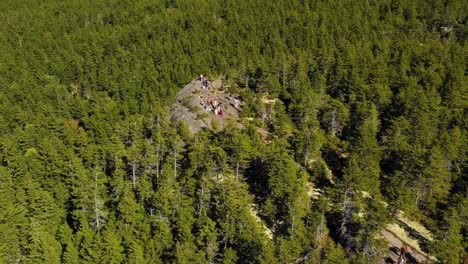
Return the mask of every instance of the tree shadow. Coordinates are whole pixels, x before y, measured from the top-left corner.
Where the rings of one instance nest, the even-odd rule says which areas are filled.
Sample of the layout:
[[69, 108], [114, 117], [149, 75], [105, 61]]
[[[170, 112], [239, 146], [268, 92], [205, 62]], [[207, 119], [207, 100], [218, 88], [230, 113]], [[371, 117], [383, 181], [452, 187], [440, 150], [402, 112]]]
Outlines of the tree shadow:
[[408, 233], [410, 237], [418, 241], [419, 243], [419, 245], [422, 251], [427, 252], [428, 252], [428, 240], [423, 236], [416, 230], [405, 223], [401, 221], [398, 221], [400, 226]]

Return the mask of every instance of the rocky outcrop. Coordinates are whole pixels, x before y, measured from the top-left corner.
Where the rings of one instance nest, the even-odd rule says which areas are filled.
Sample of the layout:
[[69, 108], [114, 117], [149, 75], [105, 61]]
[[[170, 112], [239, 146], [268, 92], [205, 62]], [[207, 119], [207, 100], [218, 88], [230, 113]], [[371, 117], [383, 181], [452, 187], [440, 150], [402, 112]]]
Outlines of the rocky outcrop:
[[[171, 121], [176, 122], [183, 121], [192, 135], [202, 130], [211, 129], [216, 126], [221, 127], [225, 125], [230, 120], [234, 120], [240, 127], [239, 118], [239, 114], [242, 107], [242, 103], [238, 95], [235, 95], [227, 92], [222, 86], [221, 80], [217, 80], [210, 83], [209, 87], [204, 89], [202, 87], [202, 82], [198, 80], [193, 80], [183, 88], [177, 97], [177, 102], [173, 107], [171, 114]], [[223, 115], [215, 114], [212, 105], [209, 111], [203, 108], [208, 100], [219, 102], [221, 102]]]

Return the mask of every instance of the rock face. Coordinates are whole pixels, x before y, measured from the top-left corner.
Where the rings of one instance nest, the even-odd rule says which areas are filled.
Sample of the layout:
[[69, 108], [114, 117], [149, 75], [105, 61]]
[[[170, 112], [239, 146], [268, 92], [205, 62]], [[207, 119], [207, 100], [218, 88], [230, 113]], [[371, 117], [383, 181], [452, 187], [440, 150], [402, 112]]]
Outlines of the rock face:
[[[171, 112], [171, 121], [176, 122], [182, 121], [186, 124], [191, 134], [195, 134], [201, 130], [209, 129], [213, 128], [215, 121], [218, 127], [222, 127], [230, 120], [235, 120], [240, 127], [241, 125], [237, 121], [239, 120], [239, 116], [242, 106], [242, 102], [238, 96], [230, 93], [223, 89], [221, 80], [217, 80], [210, 83], [209, 87], [204, 89], [202, 87], [202, 82], [198, 80], [193, 80], [183, 88], [177, 97], [177, 102], [174, 106]], [[214, 102], [220, 102], [223, 115], [215, 114], [214, 107], [213, 108]], [[204, 106], [209, 106], [211, 110], [206, 110]], [[208, 101], [212, 101], [213, 103], [209, 105]]]

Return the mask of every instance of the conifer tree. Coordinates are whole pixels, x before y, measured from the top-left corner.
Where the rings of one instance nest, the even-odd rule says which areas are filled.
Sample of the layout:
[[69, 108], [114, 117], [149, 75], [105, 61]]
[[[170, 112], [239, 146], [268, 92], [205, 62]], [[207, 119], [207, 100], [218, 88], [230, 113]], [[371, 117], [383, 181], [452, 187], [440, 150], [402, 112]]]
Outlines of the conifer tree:
[[466, 253], [464, 249], [463, 241], [462, 228], [462, 219], [460, 219], [460, 214], [452, 207], [445, 217], [444, 222], [445, 229], [442, 233], [439, 241], [433, 242], [430, 246], [437, 257], [441, 262], [448, 263], [460, 263]]

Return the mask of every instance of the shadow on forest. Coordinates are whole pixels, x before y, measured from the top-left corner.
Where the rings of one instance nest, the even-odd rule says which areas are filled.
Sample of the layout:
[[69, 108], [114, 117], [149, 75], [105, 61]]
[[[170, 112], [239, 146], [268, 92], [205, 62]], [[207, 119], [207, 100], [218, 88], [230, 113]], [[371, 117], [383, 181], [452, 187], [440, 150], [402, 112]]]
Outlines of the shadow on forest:
[[249, 186], [249, 191], [255, 195], [255, 199], [257, 204], [261, 204], [268, 194], [268, 176], [266, 173], [265, 163], [260, 159], [256, 159], [251, 162], [245, 171], [244, 175]]

